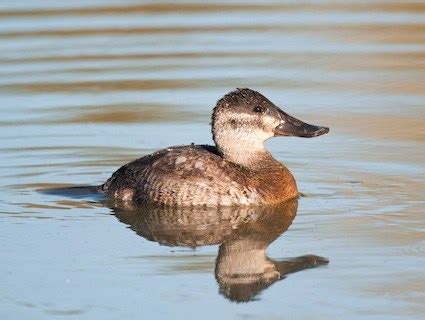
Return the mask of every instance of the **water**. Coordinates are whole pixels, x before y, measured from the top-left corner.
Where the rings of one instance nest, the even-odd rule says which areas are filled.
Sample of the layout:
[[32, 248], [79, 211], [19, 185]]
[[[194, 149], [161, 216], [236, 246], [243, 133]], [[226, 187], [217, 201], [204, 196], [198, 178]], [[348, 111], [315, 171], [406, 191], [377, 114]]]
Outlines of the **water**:
[[[425, 311], [425, 258], [424, 181], [425, 5], [421, 2], [372, 1], [355, 3], [346, 1], [324, 2], [189, 2], [185, 3], [124, 1], [119, 5], [111, 1], [78, 1], [0, 2], [0, 242], [0, 315], [2, 319], [94, 318], [187, 318], [322, 319], [326, 318], [421, 319]], [[252, 219], [242, 226], [228, 221], [210, 226], [211, 235], [226, 227], [231, 237], [209, 244], [201, 232], [197, 242], [206, 246], [168, 246], [159, 240], [166, 234], [159, 227], [156, 239], [147, 237], [130, 221], [94, 194], [50, 191], [69, 186], [102, 184], [120, 165], [158, 149], [175, 144], [211, 143], [209, 117], [216, 100], [237, 86], [259, 90], [287, 112], [308, 122], [331, 127], [331, 134], [315, 139], [277, 138], [268, 143], [269, 150], [292, 170], [304, 196], [299, 200], [297, 214], [288, 230], [275, 233], [267, 221], [287, 221], [283, 219]], [[219, 244], [232, 239], [255, 236], [256, 232], [276, 237], [260, 247], [270, 260], [295, 265], [301, 270], [263, 287], [250, 287], [249, 302], [236, 303], [223, 281]], [[331, 262], [303, 271], [312, 261], [309, 255], [322, 256]], [[262, 266], [263, 257], [246, 262], [249, 267]], [[202, 224], [194, 229], [209, 229]]]

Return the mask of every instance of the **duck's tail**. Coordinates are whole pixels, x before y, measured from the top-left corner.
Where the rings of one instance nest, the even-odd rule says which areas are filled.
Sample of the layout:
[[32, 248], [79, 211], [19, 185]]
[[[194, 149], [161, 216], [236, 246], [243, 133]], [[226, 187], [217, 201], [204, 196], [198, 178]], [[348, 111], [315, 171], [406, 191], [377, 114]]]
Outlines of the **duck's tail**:
[[88, 197], [99, 194], [99, 193], [103, 193], [105, 192], [100, 189], [101, 186], [93, 186], [88, 185], [84, 186], [72, 186], [66, 187], [52, 188], [40, 190], [42, 193], [47, 194], [59, 196], [74, 197], [83, 197], [88, 196]]

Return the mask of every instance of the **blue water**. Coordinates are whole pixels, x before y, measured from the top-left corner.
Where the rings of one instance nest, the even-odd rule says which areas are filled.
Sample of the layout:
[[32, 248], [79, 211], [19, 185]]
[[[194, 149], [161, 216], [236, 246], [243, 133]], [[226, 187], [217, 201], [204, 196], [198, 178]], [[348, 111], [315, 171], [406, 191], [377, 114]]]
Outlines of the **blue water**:
[[[425, 275], [423, 266], [425, 249], [424, 191], [424, 123], [425, 7], [419, 2], [371, 1], [364, 3], [291, 2], [152, 2], [70, 1], [0, 2], [0, 243], [0, 318], [5, 319], [115, 319], [119, 318], [208, 319], [421, 319], [424, 313]], [[268, 142], [268, 149], [294, 173], [301, 193], [297, 214], [289, 229], [268, 246], [266, 254], [273, 262], [311, 254], [327, 258], [330, 264], [293, 273], [255, 294], [249, 302], [236, 303], [222, 293], [215, 273], [219, 244], [192, 247], [164, 246], [138, 235], [129, 225], [119, 220], [113, 210], [94, 194], [54, 192], [57, 188], [101, 184], [122, 164], [159, 149], [175, 144], [211, 143], [209, 122], [211, 110], [221, 96], [236, 87], [250, 87], [261, 92], [287, 112], [308, 122], [331, 127], [331, 134], [315, 139], [278, 138]]]

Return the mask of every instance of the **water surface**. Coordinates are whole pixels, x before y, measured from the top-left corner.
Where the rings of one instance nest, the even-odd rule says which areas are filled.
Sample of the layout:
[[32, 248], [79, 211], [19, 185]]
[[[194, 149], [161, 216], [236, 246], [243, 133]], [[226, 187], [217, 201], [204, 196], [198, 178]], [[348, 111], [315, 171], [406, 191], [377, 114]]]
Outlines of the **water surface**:
[[[0, 315], [2, 319], [95, 318], [151, 318], [358, 319], [421, 319], [425, 311], [425, 222], [424, 217], [425, 121], [424, 104], [425, 82], [425, 5], [421, 2], [378, 1], [356, 2], [275, 1], [175, 2], [105, 1], [43, 1], [0, 2], [0, 239], [3, 244], [0, 249]], [[121, 164], [166, 146], [191, 143], [210, 143], [210, 111], [219, 97], [238, 86], [257, 89], [289, 113], [305, 121], [331, 127], [331, 134], [315, 139], [278, 138], [268, 143], [268, 149], [294, 173], [303, 196], [287, 230], [267, 221], [289, 222], [283, 218], [257, 219], [253, 213], [244, 225], [229, 221], [201, 226], [211, 236], [222, 230], [229, 238], [208, 242], [208, 236], [201, 232], [195, 243], [163, 242], [159, 236], [145, 236], [130, 218], [139, 217], [153, 227], [148, 214], [123, 215], [90, 192], [46, 192], [58, 188], [102, 184]], [[262, 243], [261, 256], [244, 264], [254, 267], [278, 261], [299, 266], [300, 273], [276, 272], [264, 283], [244, 270], [240, 280], [258, 285], [253, 289], [236, 291], [242, 299], [234, 299], [225, 273], [217, 272], [223, 253], [223, 242], [261, 234], [276, 238]], [[328, 258], [330, 264], [300, 271], [309, 266], [311, 255]]]

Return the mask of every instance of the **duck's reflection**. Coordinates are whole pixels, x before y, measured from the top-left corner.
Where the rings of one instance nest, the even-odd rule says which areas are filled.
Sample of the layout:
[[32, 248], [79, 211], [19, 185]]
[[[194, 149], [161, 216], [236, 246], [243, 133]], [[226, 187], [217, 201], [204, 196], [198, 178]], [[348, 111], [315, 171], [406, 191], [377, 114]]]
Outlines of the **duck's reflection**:
[[215, 276], [219, 284], [221, 294], [232, 301], [245, 302], [253, 300], [263, 290], [290, 273], [327, 264], [326, 258], [311, 255], [282, 260], [269, 259], [266, 254], [267, 247], [283, 233], [287, 230], [296, 215], [297, 207], [297, 199], [277, 206], [257, 208], [242, 207], [236, 208], [163, 208], [148, 206], [125, 206], [115, 203], [109, 204], [120, 221], [126, 224], [139, 235], [147, 239], [165, 245], [195, 247], [216, 244], [220, 244], [215, 266]]

